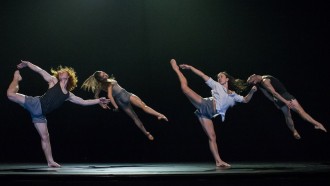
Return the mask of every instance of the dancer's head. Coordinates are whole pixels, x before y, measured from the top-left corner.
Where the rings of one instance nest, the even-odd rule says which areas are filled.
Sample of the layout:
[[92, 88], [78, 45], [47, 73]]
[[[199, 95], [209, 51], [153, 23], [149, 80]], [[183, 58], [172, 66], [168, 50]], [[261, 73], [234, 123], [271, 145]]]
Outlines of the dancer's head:
[[65, 66], [65, 67], [60, 66], [56, 68], [58, 69], [51, 69], [52, 74], [59, 80], [67, 79], [68, 80], [67, 85], [67, 89], [68, 91], [72, 91], [73, 89], [77, 87], [78, 78], [77, 78], [75, 70], [71, 67], [69, 67]]
[[218, 81], [221, 85], [224, 85], [226, 82], [228, 85], [228, 89], [233, 90], [238, 93], [242, 93], [244, 91], [248, 88], [248, 86], [246, 82], [240, 79], [237, 79], [235, 78], [225, 71], [218, 73], [217, 77]]
[[92, 90], [90, 91], [95, 92], [96, 89], [100, 89], [102, 85], [109, 83], [112, 84], [116, 83], [115, 79], [112, 75], [112, 77], [109, 77], [109, 75], [103, 71], [95, 71], [92, 75], [85, 80], [81, 88], [83, 88], [85, 90]]
[[254, 85], [260, 82], [260, 76], [255, 74], [251, 74], [253, 75], [249, 76], [248, 80], [247, 78], [247, 83], [250, 84]]
[[97, 71], [93, 73], [93, 77], [99, 82], [106, 82], [106, 81], [109, 77], [110, 76], [106, 73], [102, 71]]

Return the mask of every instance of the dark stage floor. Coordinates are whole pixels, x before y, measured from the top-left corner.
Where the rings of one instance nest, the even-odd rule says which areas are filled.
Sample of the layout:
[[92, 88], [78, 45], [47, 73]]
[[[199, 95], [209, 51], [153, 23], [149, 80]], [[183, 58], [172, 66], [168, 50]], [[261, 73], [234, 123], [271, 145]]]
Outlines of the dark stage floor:
[[216, 169], [213, 163], [136, 163], [107, 163], [97, 164], [93, 163], [75, 164], [62, 164], [62, 168], [48, 168], [43, 164], [0, 164], [0, 185], [96, 185], [170, 185], [201, 185], [205, 186], [214, 185], [306, 185], [326, 185], [330, 183], [330, 164], [325, 162], [293, 163], [286, 162], [278, 163], [271, 163], [267, 162], [259, 163], [241, 163], [232, 163], [232, 167], [228, 169]]

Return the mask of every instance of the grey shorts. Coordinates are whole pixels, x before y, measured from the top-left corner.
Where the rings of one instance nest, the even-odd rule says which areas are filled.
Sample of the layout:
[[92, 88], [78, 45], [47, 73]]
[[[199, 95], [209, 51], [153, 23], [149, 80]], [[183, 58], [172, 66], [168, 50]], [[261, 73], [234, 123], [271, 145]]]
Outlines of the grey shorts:
[[24, 108], [29, 111], [29, 112], [31, 116], [33, 124], [34, 123], [47, 123], [47, 121], [46, 117], [42, 114], [42, 110], [40, 101], [39, 97], [26, 96], [25, 99], [25, 103], [23, 105]]
[[215, 114], [216, 116], [216, 114], [213, 103], [214, 98], [210, 97], [208, 98], [203, 98], [201, 105], [200, 103], [200, 108], [197, 109], [194, 113], [195, 113], [197, 117], [208, 118], [208, 119], [212, 119]]
[[120, 108], [125, 108], [130, 105], [130, 98], [132, 94], [133, 93], [128, 92], [124, 89], [122, 89], [118, 94], [114, 95], [114, 98], [116, 102]]
[[[282, 96], [282, 97], [287, 100], [293, 100], [296, 98], [290, 94], [291, 93], [286, 92], [280, 95]], [[274, 98], [274, 103], [280, 108], [284, 106], [286, 105], [281, 101], [277, 99]]]

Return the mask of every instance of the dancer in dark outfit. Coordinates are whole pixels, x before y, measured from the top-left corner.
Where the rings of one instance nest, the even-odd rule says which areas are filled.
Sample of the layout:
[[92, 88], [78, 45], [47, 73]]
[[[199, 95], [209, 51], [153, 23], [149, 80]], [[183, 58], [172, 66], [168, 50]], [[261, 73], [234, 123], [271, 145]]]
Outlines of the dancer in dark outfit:
[[110, 101], [104, 98], [96, 99], [84, 100], [81, 98], [76, 96], [71, 92], [76, 86], [78, 80], [77, 79], [74, 69], [70, 67], [60, 67], [56, 70], [51, 69], [53, 76], [44, 70], [28, 61], [21, 61], [21, 63], [17, 65], [17, 69], [21, 69], [25, 67], [29, 67], [32, 70], [40, 74], [48, 83], [49, 87], [45, 94], [41, 96], [36, 96], [34, 97], [25, 95], [18, 93], [19, 87], [19, 83], [22, 79], [19, 70], [15, 71], [13, 80], [12, 80], [7, 91], [7, 95], [8, 99], [20, 105], [30, 112], [34, 125], [38, 132], [41, 138], [41, 145], [49, 167], [60, 167], [60, 165], [54, 161], [52, 153], [49, 134], [48, 132], [46, 115], [48, 114], [62, 105], [64, 101], [69, 101], [76, 104], [85, 106], [99, 104], [106, 105]]
[[252, 74], [247, 80], [248, 83], [259, 86], [258, 87], [268, 99], [274, 102], [275, 106], [283, 112], [285, 119], [287, 125], [293, 134], [294, 138], [298, 139], [302, 138], [295, 128], [290, 109], [297, 113], [305, 120], [314, 125], [314, 129], [319, 129], [325, 132], [327, 132], [324, 126], [313, 118], [307, 113], [305, 111], [296, 98], [290, 94], [282, 83], [276, 78], [270, 75], [260, 75]]

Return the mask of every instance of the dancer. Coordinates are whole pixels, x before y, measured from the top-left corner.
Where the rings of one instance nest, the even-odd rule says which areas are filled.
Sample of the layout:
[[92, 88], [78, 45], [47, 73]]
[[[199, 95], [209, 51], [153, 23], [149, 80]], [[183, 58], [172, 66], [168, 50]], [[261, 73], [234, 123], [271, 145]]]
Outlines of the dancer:
[[[96, 71], [90, 77], [86, 79], [81, 88], [87, 91], [92, 91], [97, 99], [101, 91], [105, 91], [115, 111], [116, 111], [120, 108], [130, 117], [141, 131], [146, 135], [149, 140], [154, 140], [154, 138], [145, 128], [143, 124], [134, 111], [131, 104], [141, 109], [145, 112], [156, 117], [159, 120], [163, 120], [168, 121], [167, 117], [148, 106], [136, 95], [127, 91], [118, 84], [117, 80], [113, 77], [109, 77], [109, 75], [103, 71]], [[106, 105], [100, 105], [104, 109], [111, 109]]]
[[[254, 85], [248, 94], [244, 97], [236, 93], [232, 89], [239, 91], [244, 91], [247, 87], [241, 79], [235, 79], [226, 72], [220, 72], [217, 76], [217, 81], [215, 81], [210, 77], [206, 75], [201, 71], [192, 66], [186, 64], [182, 64], [178, 66], [175, 59], [171, 59], [170, 63], [173, 69], [176, 73], [179, 79], [183, 93], [186, 95], [189, 100], [196, 108], [195, 114], [196, 114], [209, 140], [209, 146], [212, 154], [215, 160], [217, 167], [230, 167], [230, 165], [222, 160], [219, 153], [216, 139], [216, 135], [213, 124], [212, 118], [216, 117], [217, 115], [221, 115], [223, 122], [225, 119], [225, 115], [228, 108], [234, 106], [236, 102], [248, 103], [251, 99], [254, 93], [257, 89]], [[203, 98], [191, 89], [188, 85], [188, 83], [185, 77], [179, 69], [190, 70], [197, 75], [201, 77], [212, 90], [212, 97]]]
[[85, 100], [81, 98], [76, 96], [71, 92], [76, 86], [78, 81], [75, 72], [73, 68], [69, 67], [65, 67], [59, 66], [57, 70], [51, 69], [53, 76], [44, 70], [28, 61], [22, 61], [17, 66], [18, 70], [27, 67], [36, 72], [40, 74], [48, 84], [48, 90], [41, 96], [29, 96], [22, 94], [18, 93], [19, 87], [19, 83], [22, 79], [19, 70], [15, 71], [13, 79], [9, 86], [7, 92], [7, 96], [9, 100], [19, 104], [27, 110], [28, 110], [32, 118], [32, 121], [41, 138], [41, 145], [49, 167], [60, 167], [60, 165], [54, 161], [52, 153], [49, 134], [48, 132], [46, 115], [48, 114], [62, 105], [64, 101], [69, 101], [76, 104], [86, 106], [90, 105], [101, 104], [105, 107], [109, 100], [104, 98]]
[[323, 125], [319, 122], [314, 119], [307, 113], [305, 111], [296, 98], [290, 94], [282, 83], [276, 78], [270, 75], [259, 75], [253, 74], [246, 80], [250, 84], [257, 85], [265, 96], [275, 104], [275, 106], [283, 112], [287, 126], [291, 131], [295, 139], [300, 139], [301, 137], [297, 130], [295, 129], [294, 124], [290, 110], [292, 110], [300, 115], [300, 117], [312, 124], [313, 124], [315, 129], [319, 129], [325, 132], [328, 132]]

